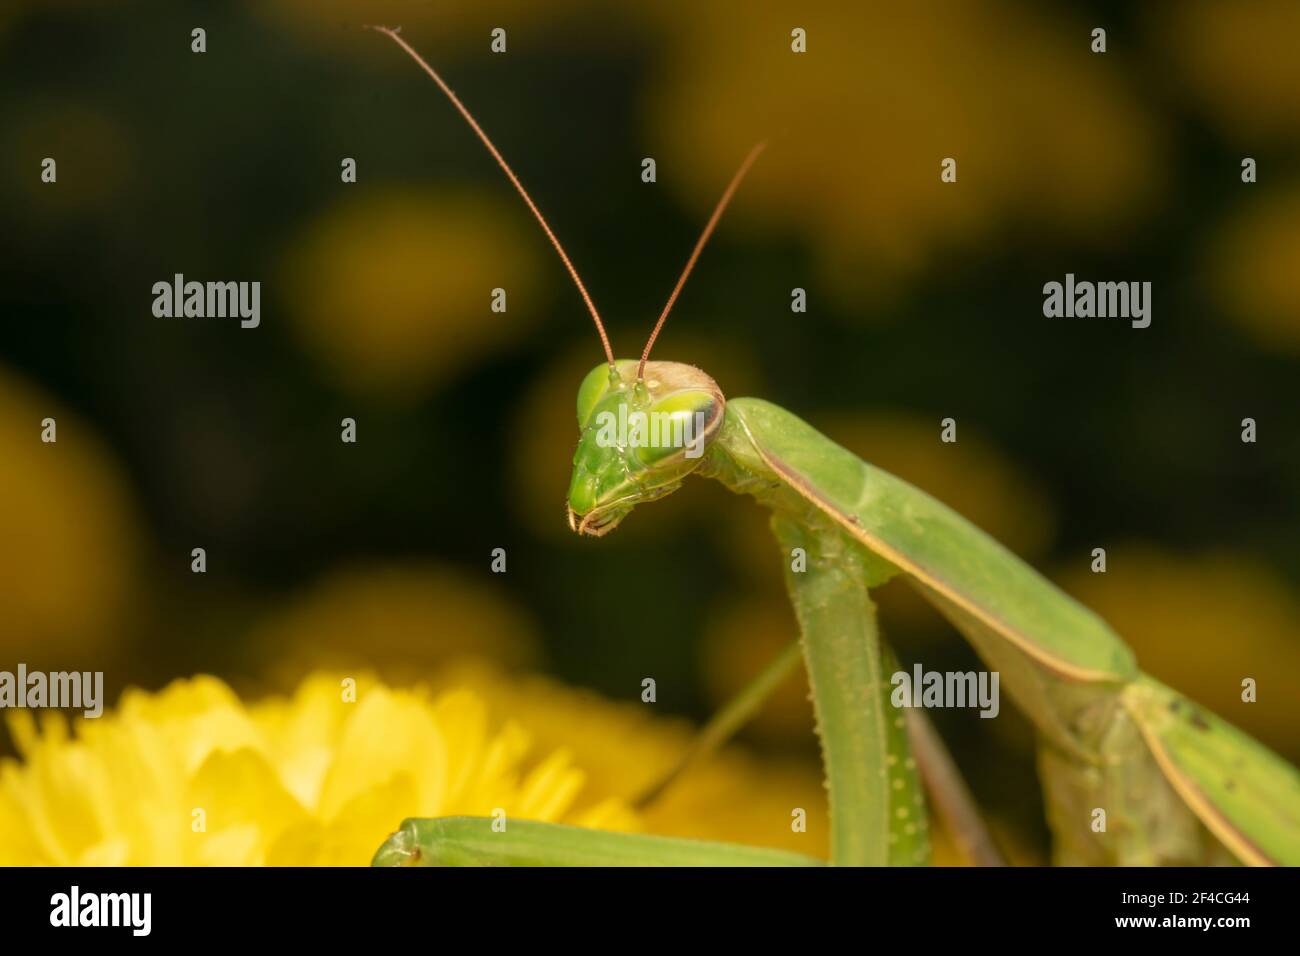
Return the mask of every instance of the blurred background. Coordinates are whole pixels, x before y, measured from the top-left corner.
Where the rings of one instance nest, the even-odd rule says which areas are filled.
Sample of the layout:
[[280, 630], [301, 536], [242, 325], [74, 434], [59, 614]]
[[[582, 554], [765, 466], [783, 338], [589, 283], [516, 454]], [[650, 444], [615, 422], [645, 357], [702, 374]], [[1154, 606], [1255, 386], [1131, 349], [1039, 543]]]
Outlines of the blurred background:
[[[365, 22], [391, 23], [442, 71], [518, 171], [583, 274], [622, 357], [637, 354], [717, 196], [753, 142], [771, 139], [683, 293], [656, 356], [703, 366], [730, 396], [758, 395], [788, 407], [843, 444], [951, 504], [1101, 614], [1136, 650], [1143, 667], [1300, 762], [1300, 57], [1300, 6], [1291, 0], [1055, 3], [961, 0], [899, 4], [656, 3], [275, 1], [219, 4], [6, 0], [0, 21], [0, 668], [105, 670], [108, 697], [196, 672], [217, 673], [246, 695], [290, 689], [309, 669], [369, 667], [392, 681], [427, 680], [469, 655], [505, 673], [543, 674], [638, 708], [643, 678], [657, 680], [656, 713], [701, 721], [795, 636], [777, 550], [756, 507], [700, 480], [600, 540], [578, 540], [564, 522], [577, 382], [602, 356], [580, 298], [538, 228], [486, 153], [427, 77]], [[943, 711], [936, 718], [1003, 841], [1022, 862], [1045, 859], [1046, 839], [1028, 725], [1006, 707], [1002, 721]], [[943, 671], [978, 666], [968, 647], [899, 581], [883, 589], [884, 626], [904, 661]], [[1153, 283], [1153, 324], [1042, 317], [1042, 285], [1065, 276]], [[181, 272], [189, 279], [262, 281], [262, 323], [153, 317], [151, 285]], [[815, 780], [817, 757], [805, 687], [792, 680], [743, 736], [756, 756]], [[957, 419], [958, 443], [939, 443], [939, 419]], [[58, 444], [39, 442], [43, 418], [58, 419]], [[40, 182], [42, 158], [57, 158], [58, 184]], [[958, 183], [940, 183], [942, 158], [957, 158]], [[1239, 702], [1245, 676], [1259, 681], [1259, 702]], [[1107, 548], [1107, 573], [1090, 573], [1092, 548]], [[808, 54], [790, 52], [792, 28], [807, 30]], [[508, 290], [508, 312], [489, 311], [492, 288]], [[207, 573], [190, 573], [192, 548], [207, 549]], [[342, 418], [357, 420], [357, 444], [340, 442]], [[807, 289], [808, 312], [791, 313], [792, 288]], [[1242, 418], [1258, 421], [1258, 443], [1241, 442]], [[1241, 182], [1242, 158], [1257, 160], [1258, 183]], [[358, 182], [341, 183], [342, 159], [356, 159]], [[1107, 53], [1089, 51], [1096, 26], [1107, 29]], [[190, 52], [193, 28], [206, 29], [207, 53]], [[657, 183], [641, 181], [642, 158], [656, 158]], [[507, 53], [490, 52], [494, 27], [506, 29]], [[507, 573], [489, 569], [496, 547], [507, 549]]]

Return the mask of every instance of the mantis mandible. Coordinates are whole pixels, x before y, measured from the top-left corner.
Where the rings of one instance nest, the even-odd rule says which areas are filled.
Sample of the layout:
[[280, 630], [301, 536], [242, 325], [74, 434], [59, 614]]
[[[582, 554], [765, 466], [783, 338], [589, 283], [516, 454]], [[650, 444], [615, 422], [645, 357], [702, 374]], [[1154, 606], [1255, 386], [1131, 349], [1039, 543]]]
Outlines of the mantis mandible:
[[[917, 737], [888, 699], [887, 676], [898, 666], [880, 637], [870, 590], [901, 574], [965, 636], [1036, 728], [1047, 815], [1058, 863], [1128, 865], [1229, 863], [1300, 865], [1300, 772], [1250, 737], [1139, 670], [1132, 652], [1106, 624], [961, 516], [923, 492], [854, 456], [787, 411], [758, 398], [727, 399], [711, 377], [693, 365], [648, 359], [656, 338], [716, 224], [763, 145], [752, 150], [718, 202], [638, 360], [617, 360], [596, 307], [564, 249], [517, 176], [448, 85], [393, 28], [373, 27], [393, 40], [436, 82], [505, 172], [551, 241], [594, 320], [607, 359], [584, 378], [576, 396], [580, 435], [568, 497], [569, 524], [579, 535], [607, 535], [638, 506], [672, 494], [691, 473], [716, 480], [770, 510], [774, 535], [786, 557], [802, 549], [803, 570], [788, 562], [786, 582], [801, 630], [802, 656], [811, 687], [829, 794], [832, 865], [907, 865], [929, 861], [924, 794], [912, 752]], [[534, 822], [517, 822], [498, 834], [486, 818], [407, 819], [376, 855], [376, 864], [669, 865], [788, 865], [820, 862], [788, 852], [664, 837], [612, 833]], [[642, 442], [610, 437], [599, 423], [638, 415], [675, 424], [677, 440]], [[680, 436], [698, 424], [697, 455], [688, 455]], [[1096, 809], [1105, 809], [1111, 825], [1095, 829]]]

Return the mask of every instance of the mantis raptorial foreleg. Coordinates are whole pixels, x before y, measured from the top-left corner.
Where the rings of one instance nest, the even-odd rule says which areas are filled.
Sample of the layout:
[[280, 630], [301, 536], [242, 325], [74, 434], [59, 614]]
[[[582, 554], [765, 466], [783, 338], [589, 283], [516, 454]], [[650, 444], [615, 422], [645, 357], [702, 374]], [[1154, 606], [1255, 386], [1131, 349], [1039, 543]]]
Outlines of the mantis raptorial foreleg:
[[503, 830], [494, 829], [495, 818], [448, 817], [433, 819], [408, 819], [380, 848], [373, 861], [373, 866], [718, 866], [740, 867], [763, 866], [821, 866], [821, 860], [784, 851], [689, 839], [606, 832], [593, 829], [521, 820], [507, 821]]
[[786, 554], [800, 548], [807, 554], [807, 571], [787, 572], [787, 582], [803, 634], [802, 644], [826, 772], [831, 828], [831, 861], [839, 865], [882, 865], [888, 862], [891, 825], [888, 722], [882, 678], [881, 650], [875, 608], [864, 583], [865, 571], [854, 549], [835, 531], [779, 518], [772, 526]]

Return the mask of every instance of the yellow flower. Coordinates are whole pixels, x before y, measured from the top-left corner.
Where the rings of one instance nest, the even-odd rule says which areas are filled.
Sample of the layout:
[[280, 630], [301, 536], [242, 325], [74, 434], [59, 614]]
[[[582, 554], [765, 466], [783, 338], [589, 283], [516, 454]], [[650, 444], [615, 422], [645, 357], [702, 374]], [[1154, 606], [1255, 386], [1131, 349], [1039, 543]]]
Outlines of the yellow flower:
[[339, 679], [319, 673], [307, 679], [293, 696], [246, 707], [222, 681], [206, 676], [176, 681], [160, 692], [127, 691], [118, 710], [97, 720], [78, 719], [75, 737], [59, 714], [46, 713], [41, 734], [28, 711], [12, 711], [10, 727], [22, 759], [0, 762], [0, 865], [364, 865], [405, 816], [489, 815], [499, 808], [511, 817], [638, 830], [638, 818], [618, 800], [588, 801], [581, 813], [572, 810], [586, 778], [563, 749], [536, 753], [526, 732], [515, 722], [490, 723], [485, 703], [471, 691], [451, 690], [435, 696], [420, 690], [395, 690], [361, 678], [352, 703]]

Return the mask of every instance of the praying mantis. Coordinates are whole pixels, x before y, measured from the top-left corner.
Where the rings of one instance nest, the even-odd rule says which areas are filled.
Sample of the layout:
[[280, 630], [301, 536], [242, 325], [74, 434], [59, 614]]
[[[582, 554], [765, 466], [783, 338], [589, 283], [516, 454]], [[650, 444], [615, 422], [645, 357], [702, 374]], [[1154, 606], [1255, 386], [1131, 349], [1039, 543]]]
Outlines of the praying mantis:
[[[975, 835], [981, 824], [941, 742], [924, 719], [892, 707], [887, 685], [898, 664], [880, 636], [871, 590], [901, 575], [965, 637], [1034, 725], [1055, 863], [1078, 865], [1300, 864], [1300, 772], [1257, 741], [1138, 669], [1133, 653], [1104, 622], [947, 506], [830, 441], [790, 412], [758, 398], [726, 398], [711, 376], [690, 364], [649, 360], [652, 347], [710, 235], [763, 145], [753, 148], [723, 192], [638, 360], [617, 360], [594, 303], [565, 250], [510, 166], [443, 78], [392, 28], [372, 27], [392, 40], [434, 80], [504, 171], [556, 249], [594, 321], [607, 360], [584, 377], [576, 399], [580, 433], [568, 496], [568, 523], [579, 535], [602, 536], [614, 530], [635, 508], [674, 493], [691, 474], [717, 481], [771, 511], [771, 528], [787, 562], [785, 580], [801, 631], [801, 655], [786, 654], [781, 667], [803, 661], [810, 683], [828, 789], [832, 866], [914, 865], [929, 862], [925, 790], [948, 822]], [[687, 839], [607, 832], [528, 821], [512, 821], [501, 833], [487, 817], [407, 819], [376, 853], [375, 865], [815, 865], [819, 859], [783, 851]], [[609, 440], [596, 421], [640, 414], [701, 423], [703, 452], [690, 457], [680, 443]], [[775, 683], [768, 672], [704, 735], [718, 738]]]

